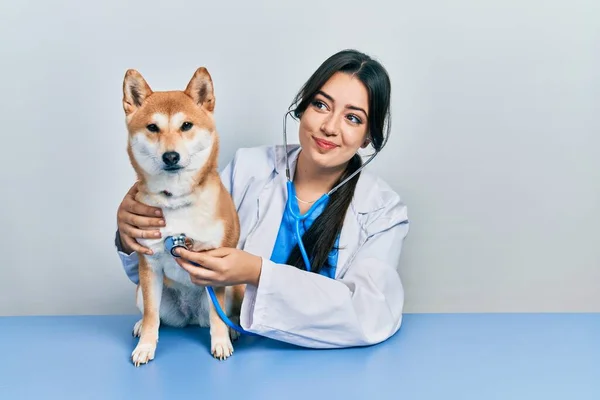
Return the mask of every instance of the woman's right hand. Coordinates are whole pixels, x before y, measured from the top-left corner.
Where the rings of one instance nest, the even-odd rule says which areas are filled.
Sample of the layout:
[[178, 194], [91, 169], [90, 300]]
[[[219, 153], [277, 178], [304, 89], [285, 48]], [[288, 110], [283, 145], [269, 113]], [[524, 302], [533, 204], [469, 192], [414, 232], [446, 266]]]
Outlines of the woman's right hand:
[[129, 190], [123, 199], [118, 209], [117, 216], [117, 222], [119, 234], [123, 249], [127, 254], [135, 251], [147, 254], [152, 254], [151, 250], [139, 244], [137, 238], [161, 238], [160, 230], [156, 229], [164, 226], [164, 221], [162, 218], [162, 210], [156, 207], [148, 206], [136, 200], [135, 197], [138, 190], [138, 183], [136, 182]]

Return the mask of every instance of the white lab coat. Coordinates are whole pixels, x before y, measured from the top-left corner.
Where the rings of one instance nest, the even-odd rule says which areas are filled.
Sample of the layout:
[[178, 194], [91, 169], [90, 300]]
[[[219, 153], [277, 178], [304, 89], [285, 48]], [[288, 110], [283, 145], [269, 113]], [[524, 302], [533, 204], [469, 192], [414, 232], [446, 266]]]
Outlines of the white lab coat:
[[[273, 339], [311, 348], [334, 348], [371, 345], [385, 340], [397, 332], [401, 325], [404, 299], [403, 286], [397, 270], [404, 239], [408, 232], [407, 209], [398, 195], [387, 184], [364, 169], [357, 184], [354, 198], [346, 214], [340, 238], [340, 248], [335, 279], [300, 270], [292, 266], [273, 263], [270, 259], [287, 198], [284, 145], [238, 149], [232, 161], [221, 172], [222, 180], [232, 196], [240, 217], [241, 235], [238, 248], [262, 257], [262, 270], [258, 287], [248, 285], [242, 306], [240, 324], [245, 329]], [[138, 280], [138, 261], [136, 253], [126, 254], [119, 250], [119, 255], [126, 273], [135, 284]], [[299, 145], [288, 145], [290, 169], [293, 175]]]

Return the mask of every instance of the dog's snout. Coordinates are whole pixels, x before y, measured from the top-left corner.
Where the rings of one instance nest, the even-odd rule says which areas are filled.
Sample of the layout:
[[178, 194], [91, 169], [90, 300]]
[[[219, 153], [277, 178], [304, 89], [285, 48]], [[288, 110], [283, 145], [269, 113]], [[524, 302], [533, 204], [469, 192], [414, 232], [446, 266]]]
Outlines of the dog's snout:
[[165, 152], [162, 157], [164, 163], [168, 166], [172, 166], [176, 165], [179, 161], [180, 157], [179, 153], [172, 151], [168, 152]]

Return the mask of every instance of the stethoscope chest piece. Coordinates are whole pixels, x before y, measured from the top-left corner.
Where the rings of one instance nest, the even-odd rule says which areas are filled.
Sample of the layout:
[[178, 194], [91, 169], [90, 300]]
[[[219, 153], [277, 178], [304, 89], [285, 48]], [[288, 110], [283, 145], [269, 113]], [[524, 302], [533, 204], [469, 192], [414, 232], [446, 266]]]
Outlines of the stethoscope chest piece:
[[164, 241], [165, 245], [165, 249], [174, 257], [179, 257], [174, 252], [175, 249], [179, 247], [183, 248], [187, 250], [193, 245], [193, 239], [187, 238], [185, 234], [179, 234], [177, 235], [168, 236]]

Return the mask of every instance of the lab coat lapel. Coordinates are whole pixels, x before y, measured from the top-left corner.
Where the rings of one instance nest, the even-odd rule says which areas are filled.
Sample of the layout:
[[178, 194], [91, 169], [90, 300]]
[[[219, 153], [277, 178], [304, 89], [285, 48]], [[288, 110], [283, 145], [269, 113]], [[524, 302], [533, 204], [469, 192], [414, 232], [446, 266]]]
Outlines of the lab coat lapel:
[[338, 278], [342, 276], [347, 269], [348, 265], [352, 260], [354, 253], [363, 239], [363, 232], [358, 222], [356, 210], [354, 209], [353, 204], [351, 204], [345, 216], [342, 228], [340, 234], [337, 264], [335, 277]]
[[[279, 230], [287, 198], [285, 167], [285, 153], [276, 151], [273, 155], [274, 159], [274, 168], [272, 176], [265, 185], [259, 195], [257, 201], [257, 223], [246, 241], [244, 249], [249, 252], [270, 259]], [[295, 162], [296, 147], [290, 146], [293, 153], [290, 159], [290, 168], [293, 169]]]
[[356, 186], [353, 199], [346, 213], [342, 229], [340, 235], [337, 267], [335, 277], [339, 278], [344, 275], [349, 265], [353, 260], [357, 252], [367, 239], [367, 235], [362, 225], [363, 221], [368, 217], [370, 212], [374, 211], [373, 205], [368, 198], [370, 194], [372, 180], [368, 173], [362, 172]]
[[260, 193], [257, 202], [257, 223], [246, 242], [245, 250], [249, 252], [266, 258], [270, 258], [272, 253], [274, 244], [278, 233], [286, 201], [285, 184], [282, 185], [279, 181], [282, 176], [276, 175], [274, 179], [270, 180]]

